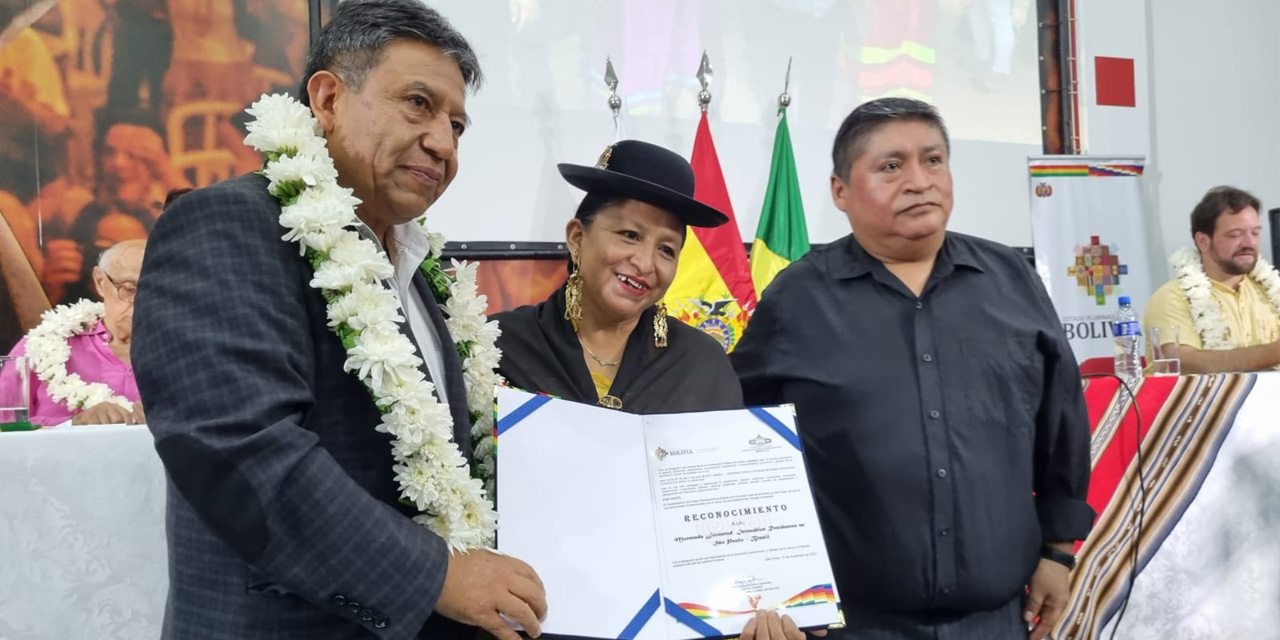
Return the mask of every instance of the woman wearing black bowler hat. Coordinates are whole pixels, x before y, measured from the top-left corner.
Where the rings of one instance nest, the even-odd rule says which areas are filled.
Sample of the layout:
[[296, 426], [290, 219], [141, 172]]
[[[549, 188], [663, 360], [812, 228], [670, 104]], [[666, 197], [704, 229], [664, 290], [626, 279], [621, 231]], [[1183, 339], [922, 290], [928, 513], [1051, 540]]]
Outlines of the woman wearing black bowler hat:
[[503, 352], [499, 373], [514, 387], [635, 413], [666, 413], [741, 408], [742, 398], [739, 383], [721, 346], [714, 339], [668, 316], [661, 302], [674, 278], [688, 226], [715, 227], [729, 221], [726, 215], [693, 199], [694, 177], [689, 162], [667, 149], [641, 141], [623, 140], [605, 149], [594, 166], [559, 164], [560, 173], [570, 184], [587, 192], [574, 217], [565, 227], [571, 263], [569, 281], [542, 303], [495, 315], [503, 333], [496, 344]]

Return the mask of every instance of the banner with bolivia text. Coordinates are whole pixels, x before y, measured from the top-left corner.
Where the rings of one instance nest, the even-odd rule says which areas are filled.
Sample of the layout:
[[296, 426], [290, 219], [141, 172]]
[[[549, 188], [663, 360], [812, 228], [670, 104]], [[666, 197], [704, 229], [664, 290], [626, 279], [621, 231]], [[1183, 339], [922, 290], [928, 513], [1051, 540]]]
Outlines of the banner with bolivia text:
[[1135, 157], [1040, 156], [1029, 159], [1029, 181], [1034, 247], [1037, 271], [1044, 282], [1078, 360], [1114, 356], [1114, 341], [1110, 322], [1118, 310], [1118, 297], [1128, 295], [1140, 316], [1153, 290], [1145, 228], [1142, 181], [1144, 158]]

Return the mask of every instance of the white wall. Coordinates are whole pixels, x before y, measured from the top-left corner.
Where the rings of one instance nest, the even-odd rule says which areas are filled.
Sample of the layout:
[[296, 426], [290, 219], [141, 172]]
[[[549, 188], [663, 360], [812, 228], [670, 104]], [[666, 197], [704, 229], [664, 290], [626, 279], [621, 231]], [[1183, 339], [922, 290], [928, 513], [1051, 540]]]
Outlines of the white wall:
[[[1262, 200], [1264, 208], [1280, 207], [1280, 73], [1274, 43], [1280, 24], [1280, 3], [1275, 0], [1217, 0], [1211, 3], [1147, 0], [1152, 78], [1151, 138], [1155, 160], [1154, 187], [1165, 254], [1190, 243], [1189, 212], [1207, 189], [1218, 184], [1231, 184], [1251, 191]], [[1270, 238], [1264, 210], [1264, 238]]]
[[[1178, 248], [1190, 244], [1189, 213], [1206, 190], [1222, 183], [1248, 189], [1262, 200], [1264, 208], [1280, 207], [1280, 67], [1270, 45], [1280, 24], [1280, 3], [1273, 0], [1218, 0], [1212, 3], [1177, 0], [1077, 0], [1080, 55], [1084, 148], [1090, 154], [1140, 154], [1148, 156], [1146, 182], [1150, 249], [1157, 283], [1168, 275], [1167, 256]], [[1099, 107], [1093, 94], [1093, 56], [1134, 57], [1137, 108]], [[1264, 210], [1265, 255], [1270, 256], [1268, 227]]]
[[[1077, 45], [1079, 49], [1080, 105], [1082, 112], [1082, 144], [1084, 153], [1100, 155], [1150, 155], [1150, 109], [1147, 22], [1145, 0], [1076, 0], [1077, 20]], [[1136, 107], [1096, 106], [1094, 67], [1094, 56], [1133, 58], [1135, 63]]]
[[[592, 164], [614, 135], [602, 75], [606, 55], [612, 56], [620, 81], [626, 135], [660, 144], [689, 157], [698, 116], [694, 75], [701, 50], [708, 50], [715, 73], [708, 116], [743, 239], [753, 238], [762, 206], [774, 137], [776, 102], [789, 56], [794, 58], [789, 119], [810, 239], [825, 243], [849, 233], [847, 219], [830, 203], [830, 145], [841, 120], [858, 102], [857, 47], [876, 29], [892, 31], [893, 20], [881, 14], [893, 5], [842, 0], [543, 0], [528, 24], [513, 24], [507, 1], [431, 0], [473, 43], [490, 81], [467, 105], [475, 123], [463, 139], [459, 176], [432, 214], [434, 228], [459, 241], [562, 241], [564, 227], [582, 193], [565, 184], [555, 169], [556, 162]], [[1031, 236], [1025, 157], [1041, 152], [1035, 16], [1015, 29], [1014, 72], [1006, 85], [990, 92], [975, 88], [966, 62], [976, 54], [965, 36], [972, 16], [953, 3], [938, 3], [929, 41], [937, 53], [929, 95], [947, 121], [952, 135], [956, 198], [951, 228], [1013, 245], [1030, 246]], [[917, 24], [913, 12], [902, 12], [896, 19]]]

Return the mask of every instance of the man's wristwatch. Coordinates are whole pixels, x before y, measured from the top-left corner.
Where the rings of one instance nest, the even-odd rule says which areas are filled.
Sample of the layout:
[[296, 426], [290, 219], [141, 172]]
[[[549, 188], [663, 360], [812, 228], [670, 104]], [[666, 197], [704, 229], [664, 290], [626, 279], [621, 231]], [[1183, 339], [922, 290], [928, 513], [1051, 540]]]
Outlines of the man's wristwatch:
[[1074, 569], [1076, 565], [1076, 559], [1074, 555], [1048, 545], [1043, 545], [1041, 551], [1041, 558], [1049, 560], [1060, 564], [1066, 567], [1070, 570]]

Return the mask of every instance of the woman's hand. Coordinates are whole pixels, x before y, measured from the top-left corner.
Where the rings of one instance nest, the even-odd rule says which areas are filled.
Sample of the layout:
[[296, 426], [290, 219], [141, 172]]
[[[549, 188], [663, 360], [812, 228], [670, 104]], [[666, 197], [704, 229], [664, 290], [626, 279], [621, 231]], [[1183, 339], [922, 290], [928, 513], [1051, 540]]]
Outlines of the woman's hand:
[[[776, 611], [762, 611], [757, 611], [755, 617], [747, 623], [742, 632], [740, 640], [805, 640], [805, 632], [799, 629], [793, 619], [785, 615], [780, 616]], [[823, 637], [827, 635], [826, 630], [817, 630], [810, 633], [816, 637]]]

